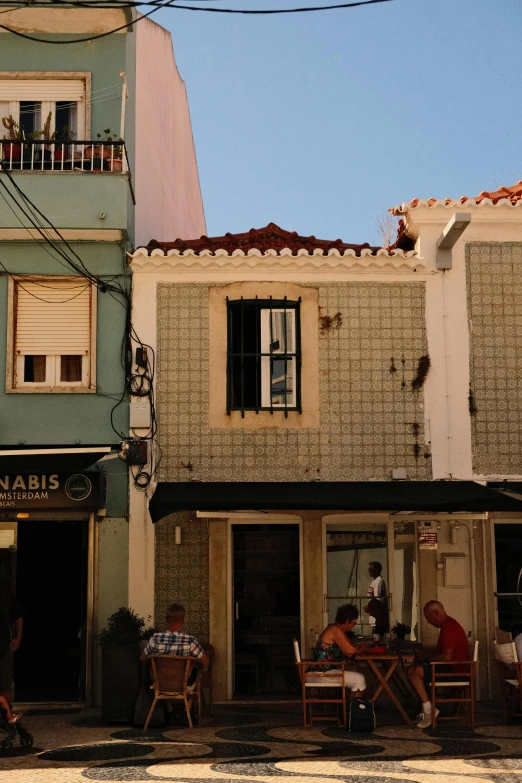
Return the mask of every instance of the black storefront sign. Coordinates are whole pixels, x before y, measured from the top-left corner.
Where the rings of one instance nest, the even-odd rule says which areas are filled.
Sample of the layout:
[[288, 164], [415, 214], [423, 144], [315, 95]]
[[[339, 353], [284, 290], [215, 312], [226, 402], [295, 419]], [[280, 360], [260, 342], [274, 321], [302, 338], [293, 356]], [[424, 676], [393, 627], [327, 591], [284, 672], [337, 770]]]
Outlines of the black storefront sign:
[[82, 509], [97, 509], [105, 506], [106, 492], [106, 478], [103, 472], [94, 471], [81, 473], [34, 473], [0, 474], [0, 511], [7, 510]]

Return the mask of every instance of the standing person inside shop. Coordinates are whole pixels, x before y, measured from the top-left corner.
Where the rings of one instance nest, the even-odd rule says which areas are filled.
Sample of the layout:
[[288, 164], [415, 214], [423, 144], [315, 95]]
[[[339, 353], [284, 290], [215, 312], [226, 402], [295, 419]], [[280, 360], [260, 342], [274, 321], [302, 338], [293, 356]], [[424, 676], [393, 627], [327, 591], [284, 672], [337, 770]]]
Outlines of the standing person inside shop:
[[[372, 580], [368, 588], [369, 603], [364, 608], [365, 612], [370, 613], [369, 605], [371, 600], [375, 599], [381, 602], [386, 608], [386, 614], [387, 612], [387, 592], [385, 582], [381, 575], [382, 569], [382, 565], [379, 561], [374, 561], [369, 564], [368, 572]], [[372, 627], [372, 633], [376, 633], [375, 628], [378, 619], [372, 615], [369, 618], [369, 623]]]
[[9, 551], [5, 549], [2, 554], [6, 555], [0, 559], [0, 694], [6, 701], [11, 708], [12, 704], [12, 690], [14, 655], [18, 649], [22, 640], [23, 620], [23, 612], [20, 606], [13, 597]]

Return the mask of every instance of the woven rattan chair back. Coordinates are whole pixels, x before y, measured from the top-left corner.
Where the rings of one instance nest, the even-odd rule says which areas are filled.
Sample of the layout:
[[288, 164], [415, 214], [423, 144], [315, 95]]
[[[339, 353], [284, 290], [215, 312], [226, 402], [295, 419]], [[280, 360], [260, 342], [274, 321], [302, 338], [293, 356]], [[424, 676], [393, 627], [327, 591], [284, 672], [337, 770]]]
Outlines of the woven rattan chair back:
[[[168, 655], [158, 655], [149, 657], [153, 679], [154, 689], [154, 700], [143, 730], [146, 731], [152, 714], [158, 700], [183, 700], [189, 726], [193, 727], [191, 715], [191, 711], [193, 700], [197, 699], [197, 715], [199, 724], [201, 715], [201, 693], [200, 689], [201, 675], [201, 669], [196, 658]], [[191, 673], [195, 668], [197, 672], [196, 680], [189, 686], [188, 681]]]
[[151, 664], [155, 691], [162, 694], [180, 694], [186, 692], [188, 679], [191, 672], [195, 665], [194, 660], [190, 658], [167, 655], [151, 656]]

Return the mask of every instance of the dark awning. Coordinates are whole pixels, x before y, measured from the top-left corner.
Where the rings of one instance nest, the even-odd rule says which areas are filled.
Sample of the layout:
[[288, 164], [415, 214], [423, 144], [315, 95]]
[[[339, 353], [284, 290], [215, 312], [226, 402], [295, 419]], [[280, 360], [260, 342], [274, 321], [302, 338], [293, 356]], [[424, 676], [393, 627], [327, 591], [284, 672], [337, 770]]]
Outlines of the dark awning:
[[70, 473], [83, 471], [113, 451], [120, 449], [119, 445], [24, 445], [13, 446], [0, 446], [0, 473]]
[[495, 511], [522, 512], [522, 500], [508, 494], [510, 483], [488, 487], [473, 481], [369, 481], [359, 482], [159, 482], [149, 506], [151, 517], [154, 522], [171, 513], [183, 510], [216, 511], [245, 510], [289, 510], [293, 509], [312, 510], [362, 511], [461, 512], [482, 512]]

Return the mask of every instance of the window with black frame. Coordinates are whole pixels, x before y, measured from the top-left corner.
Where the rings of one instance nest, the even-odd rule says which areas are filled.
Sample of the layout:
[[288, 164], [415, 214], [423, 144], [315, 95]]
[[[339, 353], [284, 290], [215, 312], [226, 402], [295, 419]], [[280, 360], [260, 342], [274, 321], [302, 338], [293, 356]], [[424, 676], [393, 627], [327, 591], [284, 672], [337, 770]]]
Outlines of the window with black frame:
[[300, 301], [290, 301], [285, 298], [281, 300], [270, 299], [266, 300], [254, 299], [227, 300], [228, 320], [227, 351], [227, 411], [240, 410], [244, 416], [245, 410], [270, 410], [284, 410], [286, 415], [289, 410], [301, 411], [300, 392], [300, 380], [301, 358], [299, 309]]

